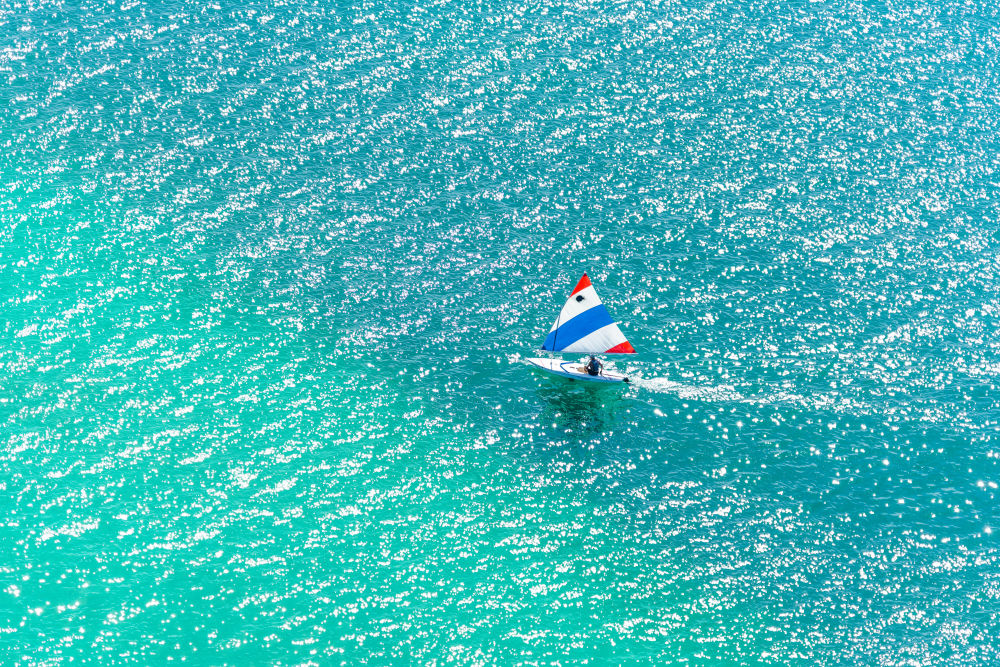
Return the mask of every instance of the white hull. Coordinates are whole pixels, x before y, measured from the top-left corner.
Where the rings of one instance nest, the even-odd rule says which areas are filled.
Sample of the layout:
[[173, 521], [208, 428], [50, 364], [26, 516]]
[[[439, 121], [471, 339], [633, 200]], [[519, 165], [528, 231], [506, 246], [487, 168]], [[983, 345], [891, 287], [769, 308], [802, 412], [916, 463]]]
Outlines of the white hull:
[[624, 375], [613, 371], [605, 370], [599, 376], [592, 376], [587, 373], [582, 363], [559, 359], [535, 358], [525, 359], [536, 368], [551, 374], [576, 380], [600, 383], [617, 383], [628, 382], [628, 378]]

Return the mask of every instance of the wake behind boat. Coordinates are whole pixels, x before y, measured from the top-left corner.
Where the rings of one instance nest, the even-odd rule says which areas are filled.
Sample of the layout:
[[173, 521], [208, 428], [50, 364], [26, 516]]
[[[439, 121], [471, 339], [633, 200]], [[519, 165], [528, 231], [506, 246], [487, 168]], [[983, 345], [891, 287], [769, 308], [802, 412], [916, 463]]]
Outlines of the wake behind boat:
[[[634, 354], [635, 350], [626, 338], [599, 298], [586, 272], [575, 287], [542, 345], [543, 350], [555, 352], [572, 352], [592, 355], [603, 354]], [[628, 378], [622, 374], [604, 369], [602, 364], [593, 360], [588, 364], [545, 358], [528, 358], [528, 362], [535, 368], [551, 374], [572, 379], [603, 383], [617, 383], [628, 382]]]

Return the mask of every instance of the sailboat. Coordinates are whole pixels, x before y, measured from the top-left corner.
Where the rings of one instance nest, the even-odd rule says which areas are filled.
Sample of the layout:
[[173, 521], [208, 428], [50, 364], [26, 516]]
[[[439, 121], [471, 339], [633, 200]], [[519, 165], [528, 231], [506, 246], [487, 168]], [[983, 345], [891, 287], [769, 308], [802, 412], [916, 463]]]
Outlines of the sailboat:
[[[542, 350], [554, 352], [566, 352], [592, 355], [605, 354], [634, 354], [635, 350], [626, 338], [598, 296], [588, 276], [585, 272], [563, 307], [542, 346]], [[559, 376], [592, 382], [607, 383], [629, 382], [626, 375], [603, 369], [596, 375], [589, 374], [583, 363], [550, 358], [527, 358], [528, 362], [540, 370]]]

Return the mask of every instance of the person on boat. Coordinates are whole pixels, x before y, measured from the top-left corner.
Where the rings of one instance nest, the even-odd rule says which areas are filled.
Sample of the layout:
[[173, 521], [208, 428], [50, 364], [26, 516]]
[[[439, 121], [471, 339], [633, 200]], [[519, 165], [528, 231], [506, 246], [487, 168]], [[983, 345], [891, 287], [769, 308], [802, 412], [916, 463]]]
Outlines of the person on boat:
[[596, 376], [600, 374], [602, 369], [602, 365], [592, 354], [589, 358], [589, 361], [585, 367], [587, 373], [592, 376]]

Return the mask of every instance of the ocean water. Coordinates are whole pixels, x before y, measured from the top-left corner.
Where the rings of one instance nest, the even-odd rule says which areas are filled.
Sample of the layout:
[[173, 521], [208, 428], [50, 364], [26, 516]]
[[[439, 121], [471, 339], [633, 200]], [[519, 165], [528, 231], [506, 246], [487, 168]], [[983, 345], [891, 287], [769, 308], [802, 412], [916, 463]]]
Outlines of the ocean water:
[[[1000, 665], [999, 377], [1000, 373], [1000, 17], [994, 4], [970, 0], [467, 1], [461, 2], [2, 0], [0, 21], [0, 663], [12, 665], [115, 664], [279, 665], [387, 664]], [[538, 376], [525, 366], [581, 272], [587, 271], [640, 354], [615, 362], [638, 378], [631, 387], [597, 391]]]

